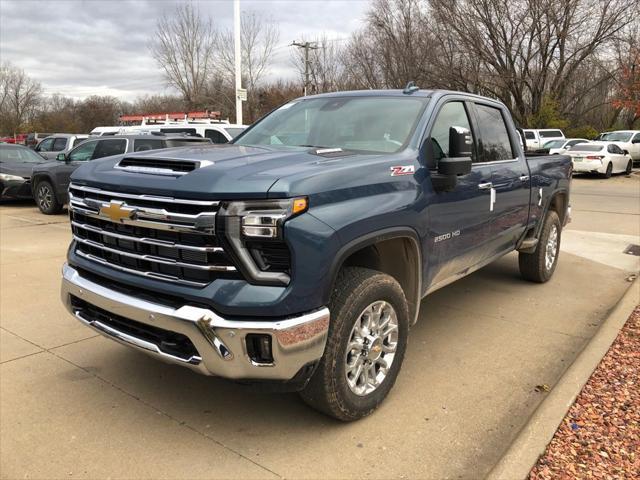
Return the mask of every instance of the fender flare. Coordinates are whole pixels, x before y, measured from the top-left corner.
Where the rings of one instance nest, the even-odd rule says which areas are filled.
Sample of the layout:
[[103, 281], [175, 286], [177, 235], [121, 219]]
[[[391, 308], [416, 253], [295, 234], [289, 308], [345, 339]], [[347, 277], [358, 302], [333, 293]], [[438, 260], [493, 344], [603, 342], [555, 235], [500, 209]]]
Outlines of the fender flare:
[[354, 253], [364, 248], [380, 242], [395, 239], [409, 239], [413, 246], [417, 259], [418, 267], [415, 269], [417, 278], [413, 279], [416, 285], [414, 294], [415, 302], [409, 302], [409, 308], [411, 317], [410, 321], [412, 325], [416, 323], [420, 305], [422, 298], [422, 284], [423, 258], [420, 239], [417, 233], [413, 228], [405, 226], [399, 226], [382, 229], [367, 233], [348, 242], [339, 249], [333, 259], [329, 272], [331, 289], [329, 292], [330, 295], [336, 280], [339, 271], [348, 257]]
[[[525, 236], [524, 234], [518, 242], [515, 249], [516, 250], [522, 253], [533, 253], [537, 245], [537, 242], [540, 236], [544, 222], [551, 205], [556, 197], [561, 194], [569, 196], [569, 189], [565, 188], [556, 188], [547, 198], [543, 206], [543, 211], [537, 223], [534, 228], [533, 235], [531, 236]], [[566, 225], [567, 213], [569, 204], [568, 201], [565, 210], [565, 221], [562, 226]], [[527, 242], [526, 246], [523, 245]]]
[[60, 193], [56, 187], [56, 183], [48, 172], [37, 172], [32, 176], [31, 187], [32, 194], [35, 200], [36, 191], [35, 190], [37, 185], [40, 181], [45, 180], [49, 181], [53, 188], [53, 191], [57, 201], [63, 204], [67, 203], [66, 199], [64, 195]]

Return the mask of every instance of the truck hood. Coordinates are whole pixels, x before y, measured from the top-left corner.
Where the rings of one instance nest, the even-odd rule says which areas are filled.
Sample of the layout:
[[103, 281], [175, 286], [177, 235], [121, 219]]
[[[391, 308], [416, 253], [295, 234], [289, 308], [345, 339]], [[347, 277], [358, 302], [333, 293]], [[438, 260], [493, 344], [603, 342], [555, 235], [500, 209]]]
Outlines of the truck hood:
[[[296, 147], [264, 146], [256, 147], [231, 145], [215, 145], [193, 146], [122, 155], [91, 161], [77, 169], [72, 175], [72, 181], [105, 189], [197, 199], [265, 198], [269, 196], [269, 190], [277, 181], [285, 177], [306, 178], [326, 172], [329, 166], [332, 171], [339, 165], [357, 163], [373, 156], [380, 157], [380, 155], [368, 155], [345, 152], [324, 156], [316, 153], [316, 148]], [[202, 162], [202, 166], [184, 175], [172, 176], [125, 171], [114, 168], [123, 158], [141, 158], [162, 161], [178, 160]], [[278, 189], [280, 195], [288, 193]]]

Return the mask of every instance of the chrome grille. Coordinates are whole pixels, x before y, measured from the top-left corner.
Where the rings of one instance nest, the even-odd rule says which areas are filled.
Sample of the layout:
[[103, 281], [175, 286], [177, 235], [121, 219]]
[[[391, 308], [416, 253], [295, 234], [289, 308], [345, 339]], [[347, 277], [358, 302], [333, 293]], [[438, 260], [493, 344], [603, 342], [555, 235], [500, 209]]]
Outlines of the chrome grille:
[[75, 253], [83, 257], [119, 270], [152, 278], [195, 286], [204, 286], [219, 277], [236, 275], [236, 268], [215, 235], [215, 223], [218, 202], [192, 200], [114, 192], [72, 184], [69, 189], [69, 201], [72, 231], [76, 242]]

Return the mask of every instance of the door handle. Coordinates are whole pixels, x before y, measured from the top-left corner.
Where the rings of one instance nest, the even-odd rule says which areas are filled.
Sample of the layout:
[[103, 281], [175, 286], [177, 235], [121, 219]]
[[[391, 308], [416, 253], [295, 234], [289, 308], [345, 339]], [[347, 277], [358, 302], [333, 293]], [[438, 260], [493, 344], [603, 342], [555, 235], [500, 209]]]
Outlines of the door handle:
[[493, 186], [492, 182], [488, 182], [486, 183], [482, 183], [478, 184], [478, 188], [482, 190], [488, 190], [493, 188]]
[[530, 175], [521, 175], [519, 178], [520, 181], [524, 182], [528, 181], [530, 177], [528, 176]]

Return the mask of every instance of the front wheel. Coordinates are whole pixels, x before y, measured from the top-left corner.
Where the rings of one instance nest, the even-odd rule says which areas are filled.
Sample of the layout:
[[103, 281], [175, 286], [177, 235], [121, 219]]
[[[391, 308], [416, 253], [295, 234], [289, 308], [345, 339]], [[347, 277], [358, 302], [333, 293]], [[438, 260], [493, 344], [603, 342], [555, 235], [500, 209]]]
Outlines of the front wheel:
[[42, 213], [49, 215], [58, 213], [62, 210], [62, 206], [56, 197], [52, 184], [47, 180], [42, 180], [37, 185], [35, 192], [35, 199], [38, 207]]
[[628, 175], [629, 175], [632, 173], [633, 165], [633, 160], [629, 160], [625, 170], [625, 174]]
[[352, 421], [372, 413], [383, 401], [393, 386], [400, 370], [406, 349], [409, 326], [408, 305], [402, 289], [396, 280], [390, 276], [370, 269], [355, 267], [346, 267], [339, 273], [330, 303], [331, 320], [328, 339], [324, 354], [308, 385], [300, 394], [304, 401], [315, 409], [342, 421]]
[[555, 211], [550, 210], [546, 215], [538, 243], [536, 249], [533, 253], [519, 253], [519, 267], [522, 277], [527, 280], [534, 282], [541, 283], [547, 282], [552, 276], [555, 270], [558, 260], [560, 247], [561, 233], [561, 224], [558, 216]]

